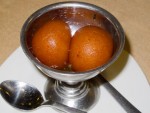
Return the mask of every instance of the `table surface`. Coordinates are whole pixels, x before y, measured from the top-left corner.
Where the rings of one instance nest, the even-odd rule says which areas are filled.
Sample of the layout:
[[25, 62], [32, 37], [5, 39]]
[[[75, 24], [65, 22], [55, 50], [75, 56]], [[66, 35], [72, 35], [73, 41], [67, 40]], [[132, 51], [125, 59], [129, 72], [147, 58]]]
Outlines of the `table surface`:
[[[149, 33], [150, 27], [150, 0], [114, 0], [82, 0], [77, 0], [79, 1], [91, 3], [101, 7], [105, 9], [114, 15], [119, 21], [123, 27], [124, 31], [125, 31], [126, 39], [125, 50], [129, 52], [134, 58], [135, 59], [142, 69], [150, 84], [150, 68], [149, 70], [150, 64], [150, 37]], [[38, 9], [49, 4], [51, 4], [57, 2], [61, 2], [64, 0], [10, 0], [0, 0], [0, 65], [5, 61], [14, 50], [20, 46], [20, 32], [23, 24], [28, 17], [34, 12]]]

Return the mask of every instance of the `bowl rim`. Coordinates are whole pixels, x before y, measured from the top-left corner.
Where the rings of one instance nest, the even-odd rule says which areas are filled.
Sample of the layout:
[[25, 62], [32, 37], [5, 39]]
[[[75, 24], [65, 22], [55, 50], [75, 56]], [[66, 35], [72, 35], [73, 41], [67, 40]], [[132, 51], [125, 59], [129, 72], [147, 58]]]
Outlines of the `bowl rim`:
[[[61, 2], [48, 5], [36, 11], [30, 16], [29, 17], [25, 22], [21, 30], [20, 36], [20, 40], [21, 46], [23, 50], [26, 55], [31, 61], [33, 63], [38, 67], [38, 66], [42, 67], [47, 70], [57, 74], [61, 74], [61, 76], [65, 76], [70, 77], [70, 73], [72, 78], [72, 76], [79, 76], [84, 74], [86, 75], [88, 73], [92, 73], [97, 71], [102, 72], [104, 70], [116, 61], [120, 55], [124, 47], [125, 41], [125, 36], [124, 31], [121, 25], [117, 19], [110, 13], [104, 9], [100, 7], [89, 3], [81, 2], [76, 2], [73, 1], [69, 2]], [[85, 8], [87, 9], [96, 11], [108, 19], [115, 27], [115, 28], [119, 29], [118, 32], [121, 38], [120, 43], [120, 45], [117, 51], [107, 63], [101, 66], [87, 71], [81, 72], [66, 71], [54, 69], [47, 66], [37, 61], [31, 52], [27, 49], [25, 39], [25, 34], [27, 30], [29, 25], [37, 18], [43, 14], [53, 9], [53, 10], [59, 8], [63, 8], [65, 7], [76, 7]], [[93, 78], [91, 77], [86, 77], [89, 78]]]

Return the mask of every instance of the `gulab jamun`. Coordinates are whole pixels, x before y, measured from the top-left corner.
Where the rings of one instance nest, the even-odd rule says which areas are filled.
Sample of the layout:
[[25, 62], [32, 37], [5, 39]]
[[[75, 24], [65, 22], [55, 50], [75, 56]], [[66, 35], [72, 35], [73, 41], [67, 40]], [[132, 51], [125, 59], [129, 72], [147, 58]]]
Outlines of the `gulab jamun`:
[[41, 27], [40, 27], [34, 35], [32, 41], [32, 47], [33, 53], [38, 60], [44, 64], [50, 67], [58, 69], [63, 69], [67, 65], [68, 59], [68, 52], [70, 44], [71, 36], [71, 32], [68, 24], [61, 20], [51, 20], [46, 23]]
[[83, 27], [76, 31], [76, 32], [73, 37], [71, 41], [69, 57], [69, 62], [71, 65], [72, 70], [76, 72], [81, 72], [90, 70], [101, 66], [107, 62], [111, 57], [113, 53], [113, 39], [111, 35], [105, 30], [99, 27], [88, 25], [90, 26], [87, 26]]

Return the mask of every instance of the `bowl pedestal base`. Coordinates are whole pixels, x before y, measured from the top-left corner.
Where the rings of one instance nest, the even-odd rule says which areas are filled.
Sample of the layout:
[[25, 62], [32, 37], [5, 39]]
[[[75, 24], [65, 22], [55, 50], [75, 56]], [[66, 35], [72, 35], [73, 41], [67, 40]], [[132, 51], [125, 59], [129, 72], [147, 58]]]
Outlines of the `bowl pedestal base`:
[[98, 79], [97, 81], [96, 77], [89, 80], [82, 82], [77, 83], [73, 85], [70, 85], [64, 82], [63, 82], [49, 78], [47, 81], [45, 88], [45, 96], [47, 100], [50, 99], [51, 99], [58, 102], [68, 106], [71, 107], [79, 109], [85, 111], [90, 111], [88, 110], [92, 109], [99, 99], [100, 95], [99, 86], [100, 85]]

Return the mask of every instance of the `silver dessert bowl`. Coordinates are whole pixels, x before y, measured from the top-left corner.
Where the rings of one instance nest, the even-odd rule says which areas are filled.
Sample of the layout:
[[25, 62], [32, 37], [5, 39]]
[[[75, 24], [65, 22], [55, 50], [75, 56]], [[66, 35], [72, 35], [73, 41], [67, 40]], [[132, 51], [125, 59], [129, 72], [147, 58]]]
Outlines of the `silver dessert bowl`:
[[[83, 81], [87, 80], [94, 77], [103, 71], [117, 60], [123, 49], [125, 41], [125, 37], [123, 29], [118, 21], [114, 16], [104, 9], [94, 5], [86, 3], [80, 2], [59, 2], [61, 3], [57, 3], [49, 5], [40, 9], [34, 13], [27, 19], [22, 28], [21, 32], [21, 36], [20, 41], [21, 39], [21, 45], [24, 52], [31, 61], [36, 66], [44, 73], [48, 76], [57, 80], [58, 80], [72, 84]], [[48, 21], [52, 20], [54, 19], [61, 19], [64, 21], [69, 24], [71, 31], [72, 35], [80, 28], [87, 25], [92, 25], [100, 27], [106, 30], [112, 35], [114, 43], [114, 48], [113, 55], [109, 61], [105, 64], [97, 68], [88, 71], [82, 72], [77, 72], [58, 70], [54, 69], [47, 66], [41, 63], [32, 53], [32, 48], [31, 43], [32, 37], [38, 28]]]
[[[49, 77], [45, 90], [45, 95], [46, 99], [52, 99], [57, 102], [64, 104], [71, 107], [79, 109], [84, 111], [88, 111], [92, 108], [93, 108], [96, 103], [99, 99], [100, 95], [99, 94], [99, 85], [96, 85], [99, 81], [94, 77], [106, 69], [117, 60], [123, 49], [125, 41], [125, 37], [124, 32], [120, 24], [116, 18], [114, 16], [104, 9], [94, 5], [86, 3], [80, 2], [59, 2], [61, 3], [57, 3], [49, 5], [40, 9], [34, 13], [27, 19], [22, 28], [21, 33], [21, 37], [20, 39], [22, 48], [25, 54], [36, 67]], [[32, 50], [32, 46], [31, 42], [35, 32], [44, 24], [49, 21], [54, 19], [60, 19], [64, 21], [69, 25], [71, 30], [71, 34], [74, 35], [74, 34], [78, 29], [87, 25], [91, 25], [100, 27], [106, 30], [110, 33], [113, 38], [114, 46], [113, 54], [110, 60], [105, 64], [101, 66], [91, 70], [83, 72], [78, 72], [59, 70], [54, 69], [47, 66], [43, 64], [33, 55]]]

